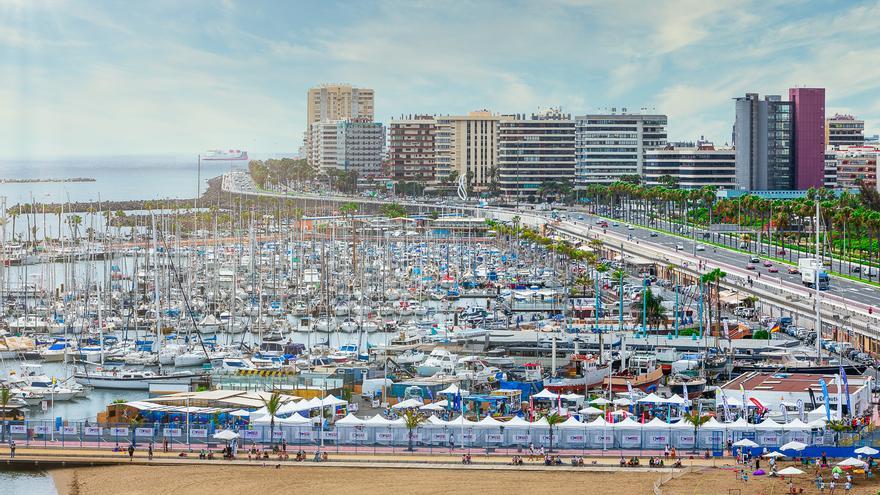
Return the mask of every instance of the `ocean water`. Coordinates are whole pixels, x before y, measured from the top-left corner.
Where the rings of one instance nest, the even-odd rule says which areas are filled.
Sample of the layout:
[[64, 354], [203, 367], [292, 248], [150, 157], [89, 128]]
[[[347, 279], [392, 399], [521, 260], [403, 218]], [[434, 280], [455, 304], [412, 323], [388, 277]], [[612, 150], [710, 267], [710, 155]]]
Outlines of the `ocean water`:
[[55, 495], [57, 491], [52, 478], [47, 472], [39, 470], [12, 470], [0, 467], [0, 493], [7, 495]]
[[[86, 177], [94, 178], [97, 182], [65, 183], [32, 183], [0, 184], [0, 196], [5, 196], [8, 205], [20, 202], [48, 202], [112, 200], [136, 200], [196, 197], [198, 185], [198, 156], [158, 155], [150, 156], [116, 156], [12, 160], [0, 158], [0, 178], [63, 178]], [[201, 161], [201, 191], [205, 190], [207, 180], [235, 168], [246, 169], [247, 161]], [[252, 154], [251, 159], [261, 159], [282, 157], [276, 154]]]

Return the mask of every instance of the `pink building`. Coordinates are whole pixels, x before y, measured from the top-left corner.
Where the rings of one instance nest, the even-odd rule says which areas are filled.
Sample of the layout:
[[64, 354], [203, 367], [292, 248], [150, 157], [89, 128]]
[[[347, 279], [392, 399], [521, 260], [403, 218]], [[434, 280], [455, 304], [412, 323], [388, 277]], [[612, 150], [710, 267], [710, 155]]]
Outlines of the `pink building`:
[[822, 187], [824, 180], [825, 124], [825, 88], [790, 88], [789, 93], [789, 99], [794, 106], [793, 131], [796, 189], [803, 190]]

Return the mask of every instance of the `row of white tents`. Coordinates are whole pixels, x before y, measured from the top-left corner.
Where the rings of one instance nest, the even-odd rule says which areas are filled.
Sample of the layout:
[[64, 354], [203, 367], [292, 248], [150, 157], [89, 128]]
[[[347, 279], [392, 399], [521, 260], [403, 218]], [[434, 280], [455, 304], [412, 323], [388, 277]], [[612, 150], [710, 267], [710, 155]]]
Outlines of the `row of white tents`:
[[[535, 445], [548, 445], [550, 440], [550, 426], [545, 417], [532, 422], [517, 416], [505, 422], [487, 416], [476, 422], [460, 416], [448, 421], [431, 415], [417, 428], [410, 432], [403, 418], [388, 419], [378, 415], [363, 419], [351, 414], [336, 421], [332, 427], [326, 428], [297, 413], [285, 418], [275, 417], [275, 439], [283, 438], [292, 443], [316, 443], [322, 439], [341, 444], [372, 445], [406, 445], [412, 433], [412, 440], [420, 445], [484, 447], [507, 447]], [[628, 417], [618, 422], [607, 422], [602, 416], [586, 423], [571, 417], [553, 428], [553, 444], [565, 448], [606, 448], [647, 449], [662, 448], [667, 445], [682, 448], [723, 448], [727, 440], [751, 439], [760, 445], [771, 448], [794, 441], [809, 445], [825, 443], [825, 421], [820, 419], [806, 424], [798, 419], [784, 424], [769, 419], [757, 424], [750, 424], [741, 418], [731, 423], [723, 423], [712, 418], [695, 431], [693, 424], [686, 421], [667, 423], [657, 418], [642, 424]], [[272, 418], [266, 415], [250, 419], [250, 432], [244, 436], [252, 440], [269, 441]]]

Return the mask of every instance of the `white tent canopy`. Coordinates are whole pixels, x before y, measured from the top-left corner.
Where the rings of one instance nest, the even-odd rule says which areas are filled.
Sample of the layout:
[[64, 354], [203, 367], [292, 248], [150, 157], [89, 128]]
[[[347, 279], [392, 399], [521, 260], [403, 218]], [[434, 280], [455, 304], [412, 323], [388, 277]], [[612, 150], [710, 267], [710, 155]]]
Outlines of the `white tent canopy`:
[[414, 398], [409, 398], [411, 399], [406, 399], [392, 406], [392, 409], [398, 410], [415, 408], [419, 408], [424, 405], [422, 401]]
[[233, 440], [239, 438], [239, 434], [237, 432], [230, 430], [223, 430], [214, 434], [212, 438], [219, 440], [228, 441]]
[[758, 444], [751, 440], [746, 438], [745, 438], [733, 443], [732, 445], [736, 447], [740, 447], [751, 448], [758, 447]]
[[340, 419], [335, 422], [336, 425], [347, 425], [354, 426], [361, 425], [365, 422], [363, 420], [357, 417], [353, 413], [349, 413], [348, 415]]
[[795, 451], [801, 451], [807, 448], [809, 446], [801, 442], [795, 441], [791, 441], [781, 446], [779, 450], [784, 451], [790, 450]]
[[642, 398], [637, 400], [638, 403], [644, 403], [663, 404], [668, 403], [667, 399], [660, 397], [653, 393], [651, 393], [646, 396]]
[[602, 397], [600, 397], [589, 401], [590, 404], [602, 406], [608, 405], [612, 402]]
[[625, 407], [635, 404], [634, 403], [631, 399], [627, 398], [617, 398], [619, 399], [615, 399], [611, 402], [616, 406], [620, 406]]
[[604, 411], [598, 408], [592, 406], [588, 406], [579, 410], [579, 414], [592, 415], [602, 414], [605, 412]]
[[863, 447], [858, 448], [853, 451], [857, 454], [872, 456], [877, 455], [880, 451], [871, 447], [867, 446], [863, 446]]
[[777, 472], [777, 474], [785, 476], [792, 476], [801, 475], [805, 474], [805, 472], [795, 467], [791, 466], [783, 469]]
[[531, 397], [535, 399], [544, 399], [555, 400], [560, 396], [545, 388], [536, 394], [533, 394]]
[[429, 404], [423, 405], [419, 407], [420, 410], [435, 411], [441, 411], [446, 410], [449, 406], [449, 402], [446, 400], [440, 400], [442, 401], [434, 402]]
[[839, 466], [845, 466], [862, 467], [867, 466], [865, 462], [855, 458], [850, 457], [836, 464]]

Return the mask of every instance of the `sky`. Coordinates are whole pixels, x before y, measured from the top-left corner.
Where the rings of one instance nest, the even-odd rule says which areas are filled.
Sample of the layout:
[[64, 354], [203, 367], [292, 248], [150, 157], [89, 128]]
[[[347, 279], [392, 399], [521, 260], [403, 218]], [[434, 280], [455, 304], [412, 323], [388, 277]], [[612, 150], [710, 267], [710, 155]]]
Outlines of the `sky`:
[[297, 152], [304, 132], [307, 88], [324, 83], [347, 83], [376, 90], [376, 119], [385, 122], [406, 113], [460, 114], [481, 108], [500, 113], [527, 113], [553, 106], [575, 115], [613, 107], [667, 113], [669, 140], [693, 140], [703, 136], [720, 144], [729, 143], [734, 114], [733, 98], [748, 92], [786, 95], [790, 86], [826, 87], [826, 114], [851, 113], [866, 120], [867, 134], [880, 133], [880, 1], [616, 0], [341, 1], [179, 0], [0, 0], [0, 157], [17, 158], [165, 153], [196, 153], [215, 148], [244, 148], [254, 152]]

